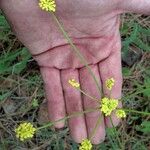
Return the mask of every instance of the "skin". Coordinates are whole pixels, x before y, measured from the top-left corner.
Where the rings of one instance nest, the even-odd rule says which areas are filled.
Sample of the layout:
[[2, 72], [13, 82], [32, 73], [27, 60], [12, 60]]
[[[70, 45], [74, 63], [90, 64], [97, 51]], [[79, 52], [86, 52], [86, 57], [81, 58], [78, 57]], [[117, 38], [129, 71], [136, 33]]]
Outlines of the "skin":
[[[101, 96], [96, 88], [95, 84], [84, 65], [79, 60], [76, 56], [58, 28], [50, 13], [40, 10], [38, 6], [38, 1], [34, 0], [0, 0], [0, 6], [17, 37], [30, 51], [36, 61], [38, 62], [45, 85], [46, 96], [48, 101], [48, 108], [50, 120], [55, 121], [75, 112], [81, 111], [90, 108], [94, 108], [100, 106], [97, 102], [90, 99], [71, 87], [68, 83], [69, 78], [74, 78], [81, 83], [81, 88], [89, 94], [99, 99], [101, 98]], [[106, 89], [104, 84], [106, 79], [113, 77], [116, 82], [111, 94], [112, 98], [121, 98], [122, 77], [121, 68], [121, 43], [119, 31], [119, 16], [121, 13], [130, 11], [132, 12], [150, 14], [150, 0], [93, 0], [84, 0], [68, 1], [56, 0], [57, 8], [56, 14], [64, 26], [70, 37], [74, 43], [80, 50], [87, 60], [99, 83], [99, 85], [105, 95], [109, 95], [109, 91]], [[100, 115], [101, 117], [101, 123], [97, 129], [97, 131], [91, 140], [93, 144], [97, 144], [105, 140], [105, 127], [111, 127], [110, 120], [102, 115], [99, 111], [73, 118], [68, 121], [68, 124], [72, 138], [77, 142], [81, 142], [84, 139], [89, 137]], [[55, 125], [56, 128], [62, 128], [66, 122], [63, 121]], [[119, 121], [113, 114], [112, 119], [115, 126], [118, 125]]]

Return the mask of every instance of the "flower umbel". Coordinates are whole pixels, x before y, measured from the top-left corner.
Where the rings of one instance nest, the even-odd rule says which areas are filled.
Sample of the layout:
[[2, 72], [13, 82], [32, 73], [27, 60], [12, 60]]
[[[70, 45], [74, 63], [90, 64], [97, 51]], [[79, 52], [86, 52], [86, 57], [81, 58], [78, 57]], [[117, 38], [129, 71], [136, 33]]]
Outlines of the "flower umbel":
[[116, 116], [119, 118], [125, 118], [126, 116], [126, 114], [124, 110], [120, 109], [119, 108], [116, 112]]
[[92, 150], [92, 145], [90, 141], [91, 140], [86, 139], [82, 141], [80, 146], [79, 149], [80, 150]]
[[69, 83], [72, 87], [79, 88], [80, 86], [80, 85], [75, 79], [71, 79], [68, 81]]
[[55, 12], [56, 10], [56, 5], [55, 0], [40, 0], [39, 3], [39, 5], [41, 9], [46, 11]]
[[118, 105], [118, 100], [116, 99], [110, 99], [106, 97], [105, 96], [102, 100], [101, 105], [101, 110], [105, 115], [106, 116], [111, 116], [109, 115], [113, 112], [112, 111], [116, 109]]
[[15, 129], [16, 137], [18, 138], [22, 141], [26, 141], [24, 140], [29, 139], [33, 137], [35, 133], [36, 129], [36, 127], [35, 129], [31, 123], [24, 122], [26, 123], [22, 123]]
[[113, 85], [114, 87], [115, 82], [114, 78], [109, 78], [111, 79], [107, 79], [105, 83], [106, 87], [108, 90], [112, 90]]

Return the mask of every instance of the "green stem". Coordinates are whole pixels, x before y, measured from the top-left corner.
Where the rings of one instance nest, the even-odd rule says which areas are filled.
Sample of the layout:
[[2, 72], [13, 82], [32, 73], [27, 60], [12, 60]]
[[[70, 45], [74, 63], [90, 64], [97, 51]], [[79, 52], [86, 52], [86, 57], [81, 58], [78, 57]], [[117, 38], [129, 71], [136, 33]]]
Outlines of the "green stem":
[[96, 109], [89, 109], [81, 112], [77, 112], [63, 118], [55, 121], [53, 122], [48, 123], [45, 125], [41, 127], [37, 128], [37, 130], [40, 130], [51, 126], [57, 123], [68, 119], [82, 115], [86, 113], [88, 113], [93, 112], [99, 110], [99, 108], [94, 108]]
[[120, 140], [116, 129], [113, 123], [112, 118], [110, 115], [110, 120], [114, 130], [114, 132], [116, 135], [116, 137], [118, 141], [120, 147], [122, 150], [122, 145]]
[[149, 117], [150, 113], [149, 112], [145, 112], [134, 110], [126, 109], [122, 109], [127, 112], [136, 113], [144, 115], [148, 115]]
[[143, 89], [135, 92], [131, 94], [124, 97], [124, 99], [128, 99], [135, 96], [136, 95], [140, 94], [144, 92], [149, 89], [150, 89], [150, 88], [145, 88], [147, 89]]
[[92, 131], [90, 137], [89, 135], [89, 140], [91, 140], [94, 136], [97, 130], [97, 129], [101, 122], [102, 116], [99, 116], [99, 117], [96, 123], [95, 127]]
[[92, 77], [96, 84], [97, 88], [100, 93], [101, 94], [102, 94], [101, 91], [101, 89], [97, 80], [94, 74], [88, 64], [88, 63], [82, 54], [81, 54], [79, 49], [75, 46], [65, 30], [64, 29], [64, 28], [61, 24], [53, 12], [52, 15], [54, 19], [58, 25], [61, 31], [68, 42], [71, 46], [73, 50], [74, 50], [76, 54], [79, 58], [81, 62], [85, 65]]
[[86, 96], [95, 101], [99, 102], [101, 101], [91, 96], [79, 88], [76, 88], [76, 89]]

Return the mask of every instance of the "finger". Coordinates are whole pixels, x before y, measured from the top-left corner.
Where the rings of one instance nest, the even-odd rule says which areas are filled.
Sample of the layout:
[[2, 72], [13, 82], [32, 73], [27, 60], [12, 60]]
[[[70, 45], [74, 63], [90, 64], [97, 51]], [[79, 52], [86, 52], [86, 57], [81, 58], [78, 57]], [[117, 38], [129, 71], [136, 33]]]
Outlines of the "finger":
[[[78, 90], [73, 87], [68, 83], [69, 79], [74, 79], [78, 82], [79, 82], [79, 78], [78, 71], [77, 69], [68, 69], [70, 70], [65, 70], [61, 71], [61, 76], [64, 93], [65, 99], [66, 104], [67, 114], [70, 115], [77, 112], [81, 112], [83, 111], [82, 104], [81, 94]], [[75, 142], [80, 143], [82, 140], [87, 138], [86, 126], [85, 121], [84, 115], [80, 115], [80, 116], [69, 119], [69, 126], [72, 137], [73, 138]]]
[[136, 13], [141, 13], [145, 14], [150, 15], [150, 1], [148, 0], [128, 0], [124, 1], [121, 1], [121, 7], [124, 11], [128, 12], [128, 11]]
[[[105, 138], [105, 129], [104, 120], [102, 115], [100, 111], [98, 109], [97, 111], [86, 114], [86, 120], [88, 135], [89, 139], [92, 136], [91, 143], [92, 142], [94, 144], [98, 144], [104, 140]], [[79, 70], [80, 76], [80, 81], [82, 90], [89, 94], [89, 95], [94, 97], [98, 99], [100, 99], [100, 93], [96, 87], [95, 83], [93, 79], [89, 73], [87, 69], [88, 68], [83, 68]], [[99, 102], [95, 101], [84, 95], [83, 94], [84, 106], [84, 110], [86, 110], [92, 108], [96, 108], [100, 106]], [[91, 69], [96, 77], [99, 84], [101, 86], [99, 74], [98, 70], [98, 66], [96, 65], [92, 66], [91, 67], [90, 65]], [[94, 135], [93, 137], [92, 135], [94, 130], [94, 129], [99, 118], [101, 118], [100, 122], [98, 126]]]
[[[50, 121], [56, 121], [65, 117], [65, 104], [63, 94], [60, 78], [60, 73], [58, 69], [50, 68], [42, 67], [44, 68], [40, 68], [41, 72], [44, 82], [45, 87], [46, 95], [48, 102], [48, 109]], [[56, 128], [60, 128], [64, 127], [65, 123], [64, 119], [63, 121], [56, 123], [55, 126]]]
[[[106, 88], [105, 83], [106, 80], [113, 77], [115, 81], [115, 84], [112, 89], [111, 94], [111, 98], [120, 99], [121, 97], [122, 84], [122, 80], [121, 63], [121, 57], [120, 50], [119, 50], [115, 49], [108, 58], [102, 62], [99, 63], [99, 67], [100, 75], [102, 81], [103, 87], [103, 91], [104, 95], [109, 97], [110, 95], [110, 91]], [[116, 126], [118, 125], [120, 121], [116, 116], [113, 112], [111, 116], [114, 126]], [[111, 122], [110, 117], [105, 117], [106, 126], [111, 127], [112, 127], [112, 123]], [[118, 107], [121, 107], [121, 103], [120, 102]], [[121, 48], [117, 48], [119, 49]]]

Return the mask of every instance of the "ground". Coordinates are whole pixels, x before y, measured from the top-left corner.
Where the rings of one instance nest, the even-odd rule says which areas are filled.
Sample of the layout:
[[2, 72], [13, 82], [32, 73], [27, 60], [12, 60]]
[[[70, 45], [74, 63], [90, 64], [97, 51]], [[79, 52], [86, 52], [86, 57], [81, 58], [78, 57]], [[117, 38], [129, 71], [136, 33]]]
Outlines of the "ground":
[[[15, 136], [14, 128], [20, 123], [27, 120], [34, 123], [35, 126], [39, 126], [47, 121], [46, 104], [43, 88], [43, 82], [39, 73], [39, 69], [36, 63], [26, 49], [17, 39], [11, 31], [10, 28], [1, 12], [0, 13], [0, 84], [0, 150], [24, 150], [28, 149], [33, 150], [78, 150], [78, 145], [71, 140], [67, 127], [61, 130], [56, 130], [53, 128], [44, 129], [37, 133], [33, 139], [25, 142], [20, 142]], [[123, 75], [124, 79], [123, 86], [123, 103], [125, 108], [145, 112], [150, 112], [150, 27], [150, 17], [141, 15], [127, 14], [122, 16], [121, 30], [122, 42], [122, 55]], [[115, 138], [117, 133], [123, 150], [146, 150], [150, 149], [150, 115], [139, 114], [130, 112], [114, 134], [114, 129], [107, 129], [107, 136], [105, 142], [100, 144], [101, 145], [94, 146], [94, 150], [118, 150], [119, 141]]]

